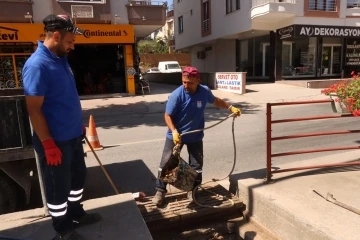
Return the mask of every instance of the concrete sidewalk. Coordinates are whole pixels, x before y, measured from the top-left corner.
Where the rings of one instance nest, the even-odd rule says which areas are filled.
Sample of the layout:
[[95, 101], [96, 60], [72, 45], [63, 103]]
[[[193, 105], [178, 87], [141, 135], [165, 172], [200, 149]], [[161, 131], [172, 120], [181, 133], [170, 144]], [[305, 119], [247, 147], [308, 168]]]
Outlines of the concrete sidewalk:
[[[132, 240], [136, 239], [147, 240], [152, 240], [152, 237], [133, 198], [132, 193], [126, 193], [113, 196], [85, 201], [83, 204], [86, 211], [91, 212], [99, 212], [102, 216], [102, 220], [93, 225], [80, 228], [76, 230], [88, 240], [97, 240], [101, 239], [105, 240], [116, 239]], [[4, 215], [0, 215], [0, 240], [4, 236], [27, 240], [48, 240], [54, 237], [55, 233], [52, 227], [50, 218], [41, 218], [44, 213], [43, 209], [32, 210]]]
[[[213, 94], [218, 97], [226, 100], [233, 104], [237, 104], [245, 106], [250, 105], [255, 105], [258, 107], [265, 107], [265, 104], [269, 102], [276, 102], [295, 101], [308, 100], [329, 99], [329, 97], [322, 94], [320, 89], [312, 89], [289, 85], [276, 83], [249, 83], [246, 87], [247, 93], [242, 95], [219, 90], [212, 90]], [[84, 110], [104, 107], [114, 105], [121, 105], [124, 112], [146, 113], [163, 112], [165, 107], [164, 104], [167, 100], [170, 93], [179, 86], [155, 83], [151, 83], [151, 93], [143, 95], [116, 97], [109, 96], [108, 98], [82, 100], [82, 106]], [[207, 107], [213, 107], [211, 104]], [[151, 103], [151, 107], [148, 103]]]
[[[326, 200], [315, 193], [314, 190], [326, 196], [328, 192], [333, 194], [334, 198], [341, 202], [360, 210], [360, 193], [359, 189], [360, 175], [360, 166], [344, 167], [307, 170], [285, 173], [274, 174], [272, 182], [268, 184], [264, 183], [265, 170], [261, 170], [232, 176], [232, 182], [238, 184], [239, 192], [239, 196], [247, 206], [247, 213], [252, 219], [266, 228], [275, 235], [278, 239], [290, 240], [356, 240], [360, 239], [360, 233], [358, 229], [360, 225], [360, 215], [336, 205]], [[332, 155], [301, 162], [296, 162], [274, 167], [281, 169], [294, 167], [314, 165], [355, 161], [359, 162], [360, 150], [355, 150]]]

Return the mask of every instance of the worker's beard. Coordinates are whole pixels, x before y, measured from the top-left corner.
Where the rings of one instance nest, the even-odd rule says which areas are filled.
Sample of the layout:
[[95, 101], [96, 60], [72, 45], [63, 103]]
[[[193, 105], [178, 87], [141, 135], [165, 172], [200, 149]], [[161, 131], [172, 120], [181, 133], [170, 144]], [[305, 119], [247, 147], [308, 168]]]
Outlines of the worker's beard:
[[64, 46], [59, 45], [56, 51], [58, 57], [63, 57], [67, 55], [67, 51], [62, 47]]

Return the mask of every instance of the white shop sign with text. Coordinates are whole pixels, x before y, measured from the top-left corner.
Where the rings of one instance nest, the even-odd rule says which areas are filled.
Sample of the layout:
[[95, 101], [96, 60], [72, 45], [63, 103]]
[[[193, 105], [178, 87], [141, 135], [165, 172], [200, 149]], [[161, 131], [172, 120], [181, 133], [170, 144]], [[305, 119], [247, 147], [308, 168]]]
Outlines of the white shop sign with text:
[[243, 81], [245, 81], [246, 80], [242, 78], [247, 75], [237, 72], [231, 73], [233, 72], [219, 72], [215, 74], [216, 82], [216, 89], [218, 90], [222, 90], [235, 93], [239, 93], [242, 94], [243, 92]]

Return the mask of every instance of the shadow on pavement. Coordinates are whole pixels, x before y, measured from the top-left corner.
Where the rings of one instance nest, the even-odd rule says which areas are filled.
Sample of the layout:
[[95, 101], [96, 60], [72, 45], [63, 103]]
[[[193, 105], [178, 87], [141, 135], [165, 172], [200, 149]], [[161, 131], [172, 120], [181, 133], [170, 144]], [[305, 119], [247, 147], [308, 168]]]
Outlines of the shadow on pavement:
[[[142, 160], [133, 160], [128, 162], [115, 163], [104, 165], [104, 167], [117, 189], [121, 193], [126, 193], [145, 192], [146, 195], [155, 195], [155, 177], [150, 170]], [[84, 195], [84, 201], [90, 199], [105, 197], [113, 195], [117, 195], [100, 167], [97, 166], [88, 168], [88, 172], [85, 186]]]
[[[159, 101], [148, 102], [144, 101], [139, 101], [141, 102], [126, 104], [112, 104], [100, 106], [92, 109], [83, 109], [83, 118], [87, 126], [90, 115], [93, 115], [97, 127], [105, 128], [130, 128], [142, 125], [151, 126], [165, 126], [164, 118], [163, 116], [166, 106], [166, 101], [161, 102]], [[225, 109], [219, 109], [210, 104], [209, 104], [205, 110], [205, 121], [216, 121], [229, 115], [229, 111]], [[243, 114], [253, 114], [257, 112], [259, 106], [244, 102], [232, 103], [230, 103], [241, 108]], [[229, 101], [228, 99], [224, 99], [225, 101]]]

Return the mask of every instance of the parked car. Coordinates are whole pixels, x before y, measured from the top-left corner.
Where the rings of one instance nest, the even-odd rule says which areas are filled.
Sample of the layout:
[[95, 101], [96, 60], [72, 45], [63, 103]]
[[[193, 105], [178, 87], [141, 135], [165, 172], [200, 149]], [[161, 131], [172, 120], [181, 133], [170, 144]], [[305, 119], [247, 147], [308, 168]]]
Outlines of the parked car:
[[157, 68], [151, 68], [147, 70], [146, 73], [158, 73], [161, 71]]
[[158, 67], [159, 71], [163, 73], [167, 73], [182, 72], [182, 70], [178, 62], [176, 61], [162, 61], [164, 62], [159, 62]]

